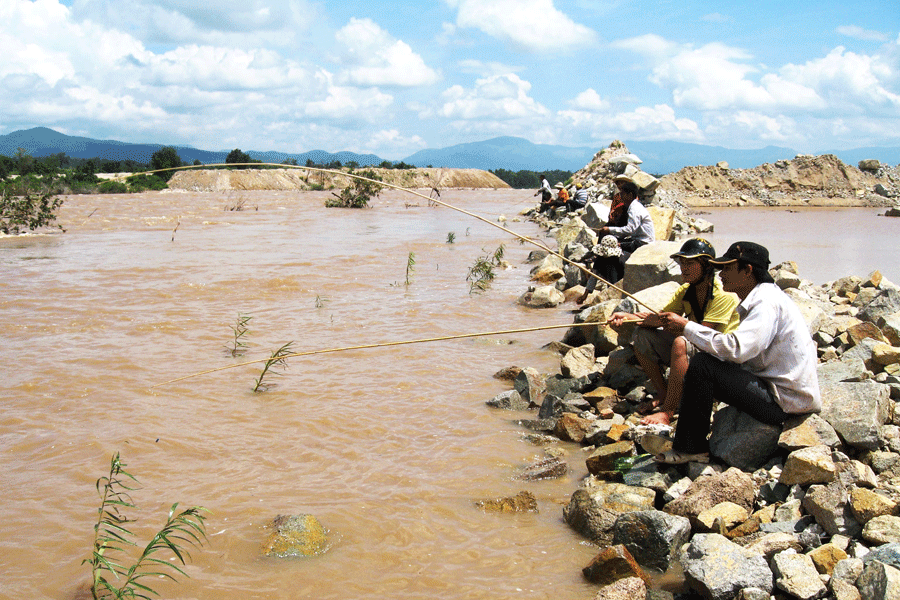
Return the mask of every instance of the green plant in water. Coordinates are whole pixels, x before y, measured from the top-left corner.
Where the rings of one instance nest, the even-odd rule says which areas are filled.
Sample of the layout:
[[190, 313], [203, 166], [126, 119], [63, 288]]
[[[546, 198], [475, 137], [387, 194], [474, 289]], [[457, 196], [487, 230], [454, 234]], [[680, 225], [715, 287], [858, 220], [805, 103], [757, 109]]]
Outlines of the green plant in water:
[[94, 525], [95, 537], [91, 556], [82, 562], [91, 564], [92, 576], [91, 592], [95, 600], [143, 598], [147, 600], [158, 593], [143, 582], [146, 578], [166, 578], [177, 581], [171, 570], [188, 577], [176, 563], [159, 557], [171, 553], [183, 566], [190, 557], [187, 547], [201, 547], [206, 539], [204, 508], [192, 507], [177, 513], [178, 503], [172, 505], [164, 526], [144, 548], [136, 562], [126, 568], [122, 563], [126, 547], [136, 547], [133, 534], [127, 527], [134, 521], [122, 513], [123, 509], [137, 509], [128, 492], [136, 490], [137, 479], [124, 470], [125, 466], [117, 452], [111, 459], [109, 475], [98, 479], [95, 486], [101, 499], [98, 522]]
[[448, 232], [447, 237], [446, 243], [448, 244], [452, 244], [455, 242], [456, 234], [453, 232]]
[[270, 374], [280, 374], [271, 369], [278, 368], [283, 369], [287, 367], [286, 359], [285, 355], [289, 354], [294, 341], [290, 341], [285, 344], [273, 352], [268, 360], [267, 359], [259, 376], [255, 381], [254, 392], [259, 392], [268, 390], [270, 385], [264, 383], [264, 378]]
[[413, 252], [409, 252], [408, 257], [406, 268], [406, 274], [405, 283], [408, 287], [411, 282], [411, 276], [414, 269], [415, 263], [415, 255]]
[[324, 307], [327, 302], [329, 301], [328, 298], [317, 295], [315, 299], [315, 308], [319, 309]]
[[479, 293], [486, 290], [495, 277], [495, 266], [500, 265], [506, 251], [502, 243], [493, 253], [487, 253], [483, 256], [477, 258], [473, 266], [469, 268], [466, 280], [470, 283], [470, 288], [469, 293]]
[[252, 317], [243, 313], [239, 313], [235, 324], [230, 326], [233, 333], [233, 338], [229, 349], [233, 357], [242, 356], [247, 346], [244, 337], [249, 333], [248, 324]]
[[[325, 203], [325, 207], [365, 208], [373, 197], [377, 197], [382, 190], [383, 186], [372, 181], [366, 181], [354, 178], [349, 185], [342, 189], [339, 194], [332, 193], [335, 199], [328, 199]], [[378, 181], [383, 180], [373, 170], [367, 170], [358, 173], [359, 176]]]

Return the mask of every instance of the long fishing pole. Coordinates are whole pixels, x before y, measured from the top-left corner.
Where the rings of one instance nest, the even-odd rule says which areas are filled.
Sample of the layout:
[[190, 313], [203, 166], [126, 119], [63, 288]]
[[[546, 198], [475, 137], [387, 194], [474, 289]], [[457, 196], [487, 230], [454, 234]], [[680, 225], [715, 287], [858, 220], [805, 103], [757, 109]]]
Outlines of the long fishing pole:
[[[589, 276], [595, 277], [596, 279], [648, 309], [653, 314], [660, 313], [627, 291], [597, 275], [583, 265], [569, 259], [551, 249], [545, 244], [534, 239], [520, 234], [481, 216], [418, 192], [412, 189], [350, 173], [328, 169], [295, 165], [289, 165], [270, 163], [223, 163], [225, 164], [195, 165], [168, 168], [141, 172], [144, 174], [191, 169], [203, 169], [213, 167], [258, 166], [270, 166], [280, 168], [299, 169], [348, 177], [399, 190], [415, 195], [434, 203], [470, 216], [512, 235], [520, 240], [534, 245], [559, 258], [566, 263], [576, 267]], [[125, 178], [130, 177], [123, 175], [111, 179]]]
[[[446, 336], [368, 344], [315, 350], [284, 354], [278, 357], [282, 359], [355, 350], [379, 348], [430, 342], [443, 341], [477, 337], [539, 331], [564, 328], [608, 325], [610, 320], [602, 322], [591, 322], [541, 326], [528, 328], [461, 334]], [[223, 366], [187, 375], [150, 386], [150, 389], [196, 377], [228, 369], [265, 362], [272, 359], [270, 358], [257, 359]], [[624, 319], [622, 323], [635, 323], [643, 321], [643, 319]]]

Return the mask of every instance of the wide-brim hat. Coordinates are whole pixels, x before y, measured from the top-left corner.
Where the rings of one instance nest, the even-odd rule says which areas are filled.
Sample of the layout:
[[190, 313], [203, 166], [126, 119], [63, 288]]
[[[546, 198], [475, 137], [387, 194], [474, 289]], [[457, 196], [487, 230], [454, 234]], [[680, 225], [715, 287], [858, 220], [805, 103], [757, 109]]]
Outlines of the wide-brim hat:
[[622, 255], [622, 250], [619, 245], [617, 239], [611, 235], [606, 235], [601, 239], [600, 243], [593, 247], [592, 251], [595, 256], [604, 257], [618, 257]]
[[556, 189], [562, 189], [565, 187], [563, 183], [558, 183], [554, 185], [555, 190]]

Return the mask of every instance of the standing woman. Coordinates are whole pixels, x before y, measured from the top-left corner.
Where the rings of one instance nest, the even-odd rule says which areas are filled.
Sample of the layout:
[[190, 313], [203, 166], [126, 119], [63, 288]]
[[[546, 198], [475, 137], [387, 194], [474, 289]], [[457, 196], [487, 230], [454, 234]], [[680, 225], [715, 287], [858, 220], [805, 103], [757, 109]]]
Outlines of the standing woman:
[[[656, 411], [643, 419], [640, 423], [669, 425], [681, 403], [684, 379], [691, 358], [697, 351], [683, 336], [676, 336], [660, 328], [664, 324], [657, 314], [641, 312], [636, 314], [614, 313], [610, 319], [610, 325], [621, 325], [625, 319], [638, 318], [644, 319], [634, 333], [633, 346], [637, 359], [657, 391], [657, 399], [646, 407]], [[700, 238], [686, 240], [678, 252], [670, 256], [680, 264], [683, 283], [661, 312], [674, 313], [722, 333], [729, 333], [739, 326], [740, 319], [736, 309], [740, 299], [733, 293], [725, 292], [710, 260], [715, 259], [715, 250], [709, 242]], [[670, 367], [668, 381], [663, 374], [664, 366]]]
[[[641, 202], [637, 200], [639, 192], [638, 188], [631, 178], [620, 174], [614, 181], [620, 192], [614, 196], [607, 225], [596, 230], [601, 240], [600, 246], [607, 250], [597, 255], [593, 263], [593, 271], [606, 282], [615, 283], [621, 280], [624, 274], [624, 266], [634, 251], [640, 247], [655, 241], [655, 233], [652, 218]], [[577, 302], [583, 303], [596, 286], [598, 279], [592, 276], [587, 285], [584, 293]], [[614, 242], [622, 252], [617, 253], [608, 251]]]

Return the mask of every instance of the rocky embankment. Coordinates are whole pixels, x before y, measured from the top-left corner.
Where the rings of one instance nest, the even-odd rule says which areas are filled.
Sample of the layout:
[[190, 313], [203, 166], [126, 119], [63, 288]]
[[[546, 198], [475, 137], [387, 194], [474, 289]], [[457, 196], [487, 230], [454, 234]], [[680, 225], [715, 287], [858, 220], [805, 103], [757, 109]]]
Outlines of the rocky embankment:
[[[198, 192], [244, 190], [290, 190], [333, 189], [346, 187], [350, 182], [349, 177], [327, 173], [322, 173], [301, 168], [286, 169], [247, 169], [229, 170], [195, 169], [176, 172], [168, 184], [170, 188]], [[410, 188], [509, 188], [508, 184], [489, 172], [476, 169], [420, 168], [412, 169], [388, 169], [372, 168], [384, 183]], [[368, 170], [362, 169], [356, 173]]]
[[[615, 330], [605, 324], [612, 312], [640, 310], [636, 302], [610, 287], [595, 293], [562, 340], [549, 346], [560, 353], [559, 373], [541, 373], [531, 368], [510, 367], [497, 375], [510, 379], [512, 389], [487, 402], [495, 408], [536, 411], [519, 423], [547, 447], [547, 458], [523, 472], [523, 480], [561, 476], [568, 468], [553, 440], [560, 439], [580, 444], [584, 456], [583, 481], [561, 513], [567, 524], [599, 548], [596, 558], [582, 569], [585, 577], [598, 585], [597, 599], [700, 597], [712, 600], [790, 599], [897, 600], [900, 593], [900, 289], [876, 272], [864, 277], [850, 276], [822, 286], [803, 280], [792, 262], [771, 269], [777, 284], [797, 303], [818, 346], [823, 412], [794, 418], [779, 428], [763, 424], [724, 404], [714, 415], [711, 439], [711, 464], [662, 465], [650, 456], [667, 448], [667, 427], [639, 425], [638, 405], [648, 399], [649, 384], [629, 345], [632, 323]], [[678, 286], [678, 270], [669, 257], [681, 244], [660, 240], [637, 250], [629, 261], [621, 286], [651, 308], [660, 309]], [[531, 306], [553, 306], [582, 294], [583, 273], [555, 256], [533, 252], [535, 287], [520, 299]], [[580, 218], [568, 217], [555, 224], [558, 247], [564, 256], [576, 262], [597, 238]], [[659, 575], [679, 566], [683, 569], [685, 593], [675, 594], [652, 588]], [[501, 510], [534, 510], [519, 497], [501, 504]]]

